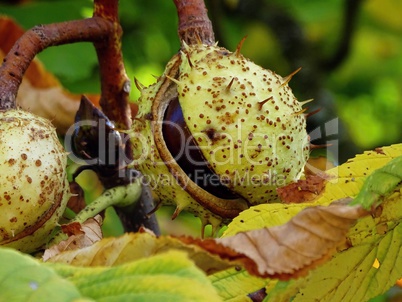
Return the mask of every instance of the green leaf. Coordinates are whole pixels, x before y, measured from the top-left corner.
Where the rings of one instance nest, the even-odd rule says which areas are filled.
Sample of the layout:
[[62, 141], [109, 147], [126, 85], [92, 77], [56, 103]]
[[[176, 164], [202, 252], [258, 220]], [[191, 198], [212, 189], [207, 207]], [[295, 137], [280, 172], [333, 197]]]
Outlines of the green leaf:
[[353, 202], [352, 204], [361, 204], [364, 208], [369, 209], [373, 206], [376, 206], [380, 199], [392, 192], [394, 190], [398, 183], [402, 181], [402, 156], [401, 156], [394, 159], [382, 168], [375, 171], [368, 177], [363, 186], [360, 192]]
[[193, 301], [221, 301], [215, 289], [202, 271], [195, 266], [193, 262], [188, 259], [186, 253], [177, 251], [171, 251], [159, 255], [130, 262], [117, 266], [109, 268], [90, 267], [84, 268], [68, 268], [64, 265], [60, 266], [56, 265], [51, 265], [57, 270], [75, 284], [82, 294], [98, 301], [134, 301], [138, 302], [145, 301], [182, 302]]
[[1, 301], [26, 302], [58, 301], [63, 302], [77, 301], [82, 297], [76, 287], [70, 282], [58, 276], [54, 270], [41, 264], [30, 256], [21, 253], [15, 250], [4, 248], [0, 248], [0, 257], [1, 261], [0, 270], [0, 293]]

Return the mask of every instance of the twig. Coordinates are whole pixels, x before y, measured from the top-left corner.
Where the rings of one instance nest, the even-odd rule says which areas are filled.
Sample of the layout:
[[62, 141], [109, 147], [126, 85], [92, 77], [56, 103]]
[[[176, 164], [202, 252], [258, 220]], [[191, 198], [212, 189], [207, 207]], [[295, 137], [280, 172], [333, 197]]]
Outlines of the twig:
[[[107, 43], [104, 41], [98, 41], [94, 43], [98, 58], [100, 70], [101, 88], [101, 95], [100, 104], [105, 115], [115, 124], [118, 129], [125, 130], [130, 129], [131, 125], [131, 110], [129, 104], [129, 94], [131, 86], [125, 71], [121, 46], [122, 29], [119, 22], [118, 13], [118, 0], [94, 0], [94, 17], [99, 17], [110, 21], [113, 25], [113, 33]], [[155, 215], [146, 215], [154, 208], [152, 198], [146, 198], [146, 195], [142, 194], [139, 202], [133, 206], [123, 207], [115, 207], [116, 212], [120, 218], [126, 232], [136, 232], [142, 226], [146, 226], [156, 233], [159, 233], [159, 227]], [[112, 177], [100, 178], [104, 186], [108, 188], [120, 185], [125, 182], [130, 183], [132, 174], [125, 166], [126, 172], [125, 177], [121, 177], [125, 173], [119, 173], [120, 177]], [[131, 161], [133, 152], [131, 144], [127, 134], [121, 133], [125, 146], [126, 160]]]
[[71, 21], [46, 25], [36, 26], [24, 33], [17, 41], [6, 56], [0, 69], [0, 110], [5, 110], [17, 107], [16, 100], [17, 93], [24, 74], [34, 57], [40, 52], [48, 47], [77, 42], [86, 41], [90, 42], [103, 41], [107, 40], [113, 29], [112, 24], [104, 19], [95, 17], [88, 19]]
[[344, 2], [344, 21], [342, 31], [340, 35], [339, 42], [337, 47], [335, 51], [331, 57], [323, 61], [321, 65], [324, 70], [328, 72], [333, 70], [337, 68], [345, 59], [348, 55], [350, 51], [353, 38], [356, 28], [357, 20], [357, 16], [360, 10], [363, 0], [356, 0], [352, 1], [346, 0]]
[[[97, 53], [100, 68], [101, 94], [100, 104], [103, 112], [107, 115], [109, 119], [113, 121], [117, 128], [126, 130], [131, 127], [131, 112], [129, 102], [130, 82], [126, 74], [123, 61], [123, 56], [121, 50], [121, 41], [122, 31], [118, 17], [118, 0], [94, 0], [94, 11], [93, 18], [98, 17], [110, 21], [113, 27], [113, 32], [109, 37], [109, 41], [94, 41], [94, 45]], [[131, 156], [132, 152], [127, 151], [127, 155]], [[130, 149], [129, 144], [127, 144], [126, 148]]]
[[212, 24], [208, 17], [206, 8], [203, 0], [173, 0], [176, 6], [179, 19], [178, 30], [179, 39], [189, 45], [192, 44], [196, 44], [201, 42], [205, 44], [211, 45], [215, 43], [214, 33], [212, 28]]

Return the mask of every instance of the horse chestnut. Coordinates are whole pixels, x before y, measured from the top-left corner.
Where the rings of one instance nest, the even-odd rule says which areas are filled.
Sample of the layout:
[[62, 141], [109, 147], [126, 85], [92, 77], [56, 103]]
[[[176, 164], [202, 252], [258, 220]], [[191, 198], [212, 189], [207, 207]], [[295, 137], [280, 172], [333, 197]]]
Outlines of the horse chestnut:
[[12, 247], [25, 252], [33, 252], [46, 244], [51, 238], [50, 234], [58, 224], [59, 219], [63, 213], [70, 196], [70, 192], [66, 174], [67, 155], [58, 139], [55, 129], [49, 121], [25, 111], [12, 109], [0, 112], [0, 245]]
[[302, 107], [303, 103], [297, 101], [288, 84], [293, 74], [284, 78], [255, 64], [240, 54], [239, 50], [232, 52], [218, 46], [201, 44], [189, 45], [184, 44], [181, 52], [170, 60], [164, 73], [153, 86], [141, 89], [138, 114], [133, 123], [134, 134], [132, 138], [136, 168], [149, 177], [151, 185], [162, 203], [176, 204], [176, 216], [183, 208], [194, 213], [201, 218], [203, 224], [211, 224], [216, 227], [222, 222], [229, 220], [251, 205], [278, 201], [276, 189], [298, 179], [301, 175], [309, 154], [309, 142], [306, 130], [306, 120]]

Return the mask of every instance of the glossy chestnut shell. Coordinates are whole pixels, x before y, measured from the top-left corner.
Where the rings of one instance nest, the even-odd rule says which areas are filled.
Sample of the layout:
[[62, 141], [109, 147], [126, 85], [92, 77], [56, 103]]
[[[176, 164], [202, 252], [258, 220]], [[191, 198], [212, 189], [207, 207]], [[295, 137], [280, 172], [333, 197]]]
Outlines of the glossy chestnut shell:
[[163, 127], [162, 125], [163, 136], [168, 149], [180, 167], [194, 183], [211, 194], [219, 198], [226, 199], [235, 199], [240, 197], [231, 191], [228, 187], [221, 183], [219, 176], [212, 172], [207, 162], [200, 151], [185, 122], [178, 98], [176, 96], [170, 103], [165, 113]]

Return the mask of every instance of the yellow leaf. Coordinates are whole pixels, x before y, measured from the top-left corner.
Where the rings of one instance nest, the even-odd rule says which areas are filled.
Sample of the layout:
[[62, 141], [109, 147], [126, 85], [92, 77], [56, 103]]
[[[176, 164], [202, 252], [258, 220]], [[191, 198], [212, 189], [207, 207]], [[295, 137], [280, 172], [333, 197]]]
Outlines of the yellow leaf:
[[335, 200], [347, 197], [355, 197], [359, 192], [367, 176], [385, 165], [390, 161], [395, 158], [402, 155], [402, 144], [396, 144], [386, 147], [378, 148], [374, 150], [365, 152], [349, 160], [345, 163], [338, 167], [329, 170], [325, 173], [332, 176], [325, 188], [325, 193], [313, 202], [318, 204], [328, 204]]
[[299, 287], [293, 301], [311, 301], [315, 299], [322, 301], [367, 301], [385, 292], [394, 285], [397, 280], [402, 277], [402, 260], [401, 256], [402, 248], [402, 226], [401, 222], [402, 204], [402, 192], [400, 188], [399, 190], [387, 197], [374, 214], [361, 219], [350, 231], [348, 235], [348, 243], [342, 251], [338, 253], [328, 262], [310, 273], [304, 280], [304, 285]]
[[328, 205], [333, 201], [349, 197], [355, 197], [359, 192], [367, 176], [402, 154], [402, 144], [396, 144], [371, 151], [367, 151], [349, 160], [340, 166], [331, 169], [325, 172], [329, 177], [323, 193], [315, 199], [307, 203], [295, 204], [264, 204], [253, 207], [243, 212], [232, 221], [224, 232], [223, 237], [232, 236], [239, 232], [284, 224], [304, 208], [319, 205]]
[[114, 266], [148, 257], [152, 255], [159, 254], [172, 249], [186, 251], [195, 264], [209, 274], [228, 268], [233, 265], [219, 258], [219, 256], [209, 254], [203, 249], [195, 245], [188, 245], [182, 242], [180, 239], [168, 236], [161, 236], [159, 237], [147, 232], [141, 233], [128, 233], [116, 238], [113, 237], [105, 238], [91, 246], [83, 249], [67, 251], [61, 253], [47, 259], [48, 262], [66, 263], [77, 266]]

